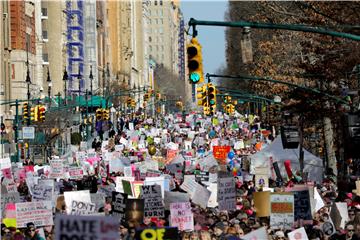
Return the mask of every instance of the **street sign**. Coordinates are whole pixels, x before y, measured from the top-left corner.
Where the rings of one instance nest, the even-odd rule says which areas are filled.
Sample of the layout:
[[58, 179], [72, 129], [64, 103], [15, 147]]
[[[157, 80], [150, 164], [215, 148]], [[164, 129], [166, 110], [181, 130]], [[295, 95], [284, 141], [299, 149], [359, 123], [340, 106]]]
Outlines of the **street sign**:
[[22, 130], [23, 135], [23, 139], [35, 139], [35, 127], [23, 127]]

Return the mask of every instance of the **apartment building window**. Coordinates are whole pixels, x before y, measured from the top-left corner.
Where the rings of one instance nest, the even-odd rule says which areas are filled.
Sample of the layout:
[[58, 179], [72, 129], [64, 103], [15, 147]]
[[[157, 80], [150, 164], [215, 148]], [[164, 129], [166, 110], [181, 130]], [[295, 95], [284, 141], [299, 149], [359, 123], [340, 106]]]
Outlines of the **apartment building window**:
[[159, 33], [162, 34], [163, 34], [163, 28], [162, 27], [158, 29]]
[[159, 19], [160, 21], [159, 20], [160, 24], [163, 24], [163, 19]]
[[48, 63], [49, 62], [48, 57], [48, 53], [43, 53], [43, 61], [44, 63]]
[[41, 8], [41, 12], [42, 16], [47, 17], [48, 15], [48, 9], [46, 8]]
[[163, 5], [163, 1], [161, 0], [159, 2], [161, 6]]
[[162, 17], [163, 15], [163, 9], [161, 9], [157, 10], [159, 11], [159, 16]]
[[152, 52], [152, 46], [150, 44], [149, 48], [149, 52]]
[[157, 0], [155, 0], [154, 3], [155, 6], [157, 6]]
[[48, 40], [48, 31], [47, 30], [43, 30], [42, 32], [42, 36], [43, 40]]
[[164, 46], [162, 44], [161, 48], [161, 51], [164, 51]]

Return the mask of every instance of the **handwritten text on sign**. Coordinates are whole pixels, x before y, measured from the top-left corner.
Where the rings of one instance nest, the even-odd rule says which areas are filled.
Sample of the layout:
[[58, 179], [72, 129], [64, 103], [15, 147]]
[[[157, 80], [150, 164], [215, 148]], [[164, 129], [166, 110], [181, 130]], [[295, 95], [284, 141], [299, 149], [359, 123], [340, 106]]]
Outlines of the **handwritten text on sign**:
[[144, 216], [147, 217], [164, 217], [164, 206], [162, 200], [161, 190], [161, 186], [159, 185], [151, 185], [147, 186], [142, 186], [142, 197], [144, 200]]
[[294, 195], [291, 193], [274, 193], [270, 195], [270, 226], [273, 228], [291, 229], [294, 221]]
[[51, 201], [40, 201], [38, 202], [32, 202], [16, 203], [16, 210], [17, 228], [21, 228], [26, 227], [26, 224], [30, 222], [34, 223], [37, 226], [53, 225], [53, 219], [52, 206]]
[[226, 159], [227, 157], [227, 155], [230, 151], [230, 146], [213, 146], [213, 154], [215, 159], [222, 161], [223, 164]]
[[236, 209], [236, 196], [235, 181], [233, 177], [220, 177], [219, 175], [218, 182], [218, 186], [217, 199], [220, 211], [225, 210], [231, 210]]
[[171, 226], [176, 227], [178, 227], [180, 231], [189, 230], [193, 231], [194, 229], [193, 214], [191, 210], [191, 206], [190, 202], [184, 202], [180, 203], [170, 203], [171, 224]]

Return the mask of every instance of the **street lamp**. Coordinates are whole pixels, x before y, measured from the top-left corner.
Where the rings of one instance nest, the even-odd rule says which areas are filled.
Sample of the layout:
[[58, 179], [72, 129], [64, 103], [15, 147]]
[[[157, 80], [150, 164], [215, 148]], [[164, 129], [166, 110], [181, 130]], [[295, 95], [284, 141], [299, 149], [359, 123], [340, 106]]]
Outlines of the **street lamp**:
[[66, 70], [66, 66], [63, 73], [64, 89], [64, 102], [66, 105], [67, 95], [67, 87], [68, 75]]
[[78, 85], [79, 97], [81, 94], [81, 77], [80, 66], [79, 64], [78, 75], [79, 87]]
[[50, 104], [51, 102], [51, 98], [50, 100], [51, 95], [51, 91], [52, 83], [50, 76], [49, 67], [48, 70], [47, 80], [48, 86], [48, 96]]
[[89, 76], [90, 82], [90, 95], [92, 95], [93, 89], [93, 79], [92, 68], [92, 64], [90, 67], [90, 72]]
[[[27, 99], [29, 105], [30, 102], [30, 87], [31, 81], [29, 67], [29, 60], [28, 56], [29, 52], [29, 44], [28, 37], [26, 42], [27, 54], [27, 58], [26, 63], [27, 67], [26, 80], [25, 80], [27, 84]], [[30, 117], [28, 117], [27, 122], [27, 126], [31, 125], [30, 124]]]

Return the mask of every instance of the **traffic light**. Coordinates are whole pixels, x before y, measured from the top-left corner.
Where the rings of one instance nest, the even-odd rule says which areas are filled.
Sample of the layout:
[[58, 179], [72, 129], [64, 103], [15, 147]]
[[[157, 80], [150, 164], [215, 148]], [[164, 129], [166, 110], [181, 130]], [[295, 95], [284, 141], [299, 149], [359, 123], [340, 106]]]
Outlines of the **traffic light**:
[[136, 104], [135, 99], [132, 99], [131, 102], [131, 107], [134, 108], [136, 107]]
[[29, 107], [28, 103], [24, 103], [23, 106], [23, 120], [26, 121], [28, 120], [29, 116]]
[[231, 103], [231, 96], [225, 96], [224, 101], [225, 104], [227, 104]]
[[197, 84], [203, 82], [203, 76], [202, 61], [201, 46], [198, 42], [196, 38], [192, 38], [189, 44], [187, 44], [188, 67], [189, 73], [189, 80], [191, 84]]
[[102, 114], [103, 110], [99, 108], [96, 110], [96, 119], [97, 121], [101, 121], [103, 116]]
[[39, 118], [37, 119], [41, 122], [44, 122], [45, 120], [45, 114], [46, 110], [44, 105], [40, 105], [39, 107], [38, 105], [38, 112]]
[[201, 86], [203, 87], [199, 87], [196, 89], [198, 94], [197, 94], [196, 98], [197, 96], [198, 102], [198, 106], [204, 106], [204, 105], [207, 101], [207, 93], [206, 95], [207, 91], [206, 86]]
[[102, 119], [105, 120], [109, 120], [110, 119], [109, 110], [107, 109], [103, 109], [102, 114]]
[[127, 106], [130, 107], [131, 107], [132, 99], [129, 97], [127, 100]]
[[216, 110], [216, 90], [215, 86], [211, 83], [208, 83], [208, 87], [207, 92], [209, 106], [210, 110], [210, 114], [215, 114]]
[[176, 104], [177, 107], [182, 109], [183, 105], [184, 104], [180, 101], [177, 101]]
[[92, 124], [93, 120], [91, 115], [89, 118], [88, 116], [87, 122], [90, 124]]
[[143, 97], [144, 102], [147, 102], [149, 100], [150, 94], [149, 93], [145, 93], [144, 95], [144, 99]]
[[161, 99], [161, 95], [162, 94], [158, 93], [156, 95], [156, 100], [160, 100]]
[[211, 113], [210, 108], [207, 102], [203, 105], [203, 111], [204, 115], [210, 115]]
[[32, 107], [30, 111], [31, 112], [30, 115], [30, 120], [36, 122], [37, 122], [39, 118], [38, 117], [38, 106], [34, 106], [36, 107]]

